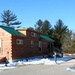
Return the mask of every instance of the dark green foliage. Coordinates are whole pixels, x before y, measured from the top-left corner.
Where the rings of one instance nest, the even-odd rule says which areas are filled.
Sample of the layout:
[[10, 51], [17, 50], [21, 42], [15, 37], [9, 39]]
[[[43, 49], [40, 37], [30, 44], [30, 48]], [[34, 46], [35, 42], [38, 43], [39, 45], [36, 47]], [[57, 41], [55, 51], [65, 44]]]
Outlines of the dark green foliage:
[[53, 29], [49, 21], [47, 20], [46, 20], [43, 22], [42, 20], [38, 20], [36, 24], [35, 30], [42, 33], [43, 34], [48, 36], [51, 37], [53, 32]]
[[39, 32], [43, 31], [42, 30], [43, 22], [41, 19], [39, 19], [36, 24], [35, 26], [35, 30]]
[[71, 37], [70, 42], [68, 39], [68, 43], [65, 45], [63, 45], [67, 48], [65, 49], [64, 49], [66, 53], [75, 53], [75, 33], [70, 33], [71, 35]]
[[65, 25], [64, 25], [63, 21], [59, 19], [56, 23], [56, 26], [55, 24], [53, 29], [49, 21], [45, 20], [44, 23], [42, 20], [38, 20], [35, 28], [36, 30], [46, 35], [51, 38], [55, 41], [54, 44], [55, 47], [64, 51], [64, 52], [71, 53], [75, 53], [75, 33], [72, 33], [72, 31], [68, 29], [69, 28]]
[[49, 21], [45, 20], [43, 23], [42, 29], [42, 33], [50, 37], [50, 35], [51, 37], [53, 32], [52, 27]]
[[75, 53], [75, 40], [72, 40], [71, 43], [71, 53]]
[[20, 25], [22, 23], [18, 21], [17, 20], [17, 16], [10, 11], [11, 10], [5, 10], [7, 11], [3, 11], [2, 15], [1, 13], [1, 18], [2, 18], [0, 22], [4, 25], [10, 27], [12, 25]]
[[71, 48], [71, 44], [72, 32], [71, 30], [68, 30], [65, 34], [64, 40], [63, 41], [62, 48], [65, 52], [70, 50]]
[[54, 27], [54, 31], [53, 36], [56, 42], [55, 41], [55, 46], [61, 48], [62, 46], [65, 35], [65, 34], [67, 30], [67, 26], [65, 26], [63, 22], [61, 22], [63, 21], [59, 19]]

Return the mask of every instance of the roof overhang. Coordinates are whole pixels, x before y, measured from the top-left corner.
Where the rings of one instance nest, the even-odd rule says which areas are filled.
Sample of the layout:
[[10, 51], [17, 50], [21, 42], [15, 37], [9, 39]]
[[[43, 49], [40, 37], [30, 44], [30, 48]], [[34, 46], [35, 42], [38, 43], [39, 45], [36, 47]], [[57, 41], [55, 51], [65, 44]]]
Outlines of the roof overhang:
[[41, 34], [40, 37], [41, 38], [47, 41], [49, 41], [53, 42], [55, 41], [47, 36]]

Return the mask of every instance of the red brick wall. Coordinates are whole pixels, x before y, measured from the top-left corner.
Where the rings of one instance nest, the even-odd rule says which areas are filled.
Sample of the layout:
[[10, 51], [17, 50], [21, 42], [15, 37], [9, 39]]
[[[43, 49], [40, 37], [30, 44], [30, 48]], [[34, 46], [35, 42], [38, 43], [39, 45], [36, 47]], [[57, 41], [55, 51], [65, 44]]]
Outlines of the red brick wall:
[[[25, 37], [17, 36], [13, 36], [11, 35], [7, 32], [0, 28], [0, 38], [2, 41], [2, 53], [0, 53], [0, 57], [5, 57], [10, 60], [15, 59], [23, 58], [37, 56], [41, 55], [48, 54], [47, 43], [48, 42], [41, 39], [40, 38], [40, 33], [34, 31], [28, 30], [26, 32], [26, 36]], [[42, 43], [42, 52], [39, 52], [39, 50], [38, 46], [40, 40]], [[23, 40], [23, 44], [17, 44], [16, 40], [17, 42], [17, 39]], [[32, 37], [31, 34], [31, 32], [34, 32], [38, 35], [36, 37]], [[31, 44], [31, 39], [34, 43], [34, 45], [32, 48]]]
[[[40, 39], [39, 36], [40, 35], [38, 32], [36, 37], [32, 37], [31, 35], [31, 31], [27, 31], [27, 36], [25, 37], [12, 36], [12, 58], [14, 59], [23, 58], [37, 56], [47, 54], [48, 54], [47, 43], [47, 42]], [[39, 52], [39, 48], [38, 47], [39, 41], [42, 41], [42, 52]], [[16, 41], [18, 39], [19, 39], [23, 40], [23, 44], [21, 45], [17, 44]], [[32, 48], [31, 43], [31, 39], [34, 43], [34, 45]]]
[[[48, 53], [47, 45], [47, 41], [45, 41], [41, 39], [40, 38], [40, 33], [37, 32], [32, 30], [27, 30], [27, 37], [28, 41], [27, 39], [28, 42], [29, 40], [30, 50], [32, 54], [32, 56], [36, 56], [43, 55]], [[38, 49], [39, 41], [43, 42], [42, 43], [42, 52], [39, 52], [39, 47]], [[31, 36], [31, 32], [32, 32], [36, 33], [36, 37]], [[32, 48], [30, 42], [32, 41], [30, 40], [34, 41], [34, 46]], [[27, 46], [28, 46], [28, 45], [27, 44]]]
[[11, 54], [12, 49], [11, 42], [11, 35], [7, 32], [0, 28], [0, 33], [1, 45], [1, 50], [0, 57], [6, 57], [8, 59], [12, 59]]
[[[25, 42], [24, 43], [25, 37], [17, 36], [12, 36], [12, 59], [24, 58], [23, 57], [25, 52], [24, 48]], [[17, 44], [17, 39], [23, 40], [23, 44]]]

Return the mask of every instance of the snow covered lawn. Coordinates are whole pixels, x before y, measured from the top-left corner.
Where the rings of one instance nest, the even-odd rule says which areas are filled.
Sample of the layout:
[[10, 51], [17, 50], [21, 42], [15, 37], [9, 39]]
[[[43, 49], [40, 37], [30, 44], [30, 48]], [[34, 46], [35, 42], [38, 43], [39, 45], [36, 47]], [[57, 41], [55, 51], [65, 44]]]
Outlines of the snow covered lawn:
[[24, 59], [20, 61], [15, 62], [7, 64], [7, 68], [5, 65], [6, 64], [0, 64], [0, 70], [7, 69], [15, 68], [16, 67], [20, 65], [26, 65], [33, 64], [37, 64], [50, 65], [55, 65], [59, 64], [63, 62], [65, 62], [71, 59], [72, 58], [65, 57], [61, 58], [57, 58], [57, 62], [55, 64], [54, 58], [49, 58], [37, 57], [33, 57], [35, 58]]

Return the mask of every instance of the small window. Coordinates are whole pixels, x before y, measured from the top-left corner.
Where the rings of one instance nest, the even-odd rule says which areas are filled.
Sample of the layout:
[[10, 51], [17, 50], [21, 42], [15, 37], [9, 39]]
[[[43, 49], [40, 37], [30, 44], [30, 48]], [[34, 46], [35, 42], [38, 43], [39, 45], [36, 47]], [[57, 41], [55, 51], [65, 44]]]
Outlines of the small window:
[[34, 42], [32, 40], [31, 42], [31, 47], [35, 46], [34, 45]]
[[32, 32], [31, 31], [31, 36], [36, 37], [36, 33]]
[[17, 44], [23, 44], [23, 40], [17, 39]]

